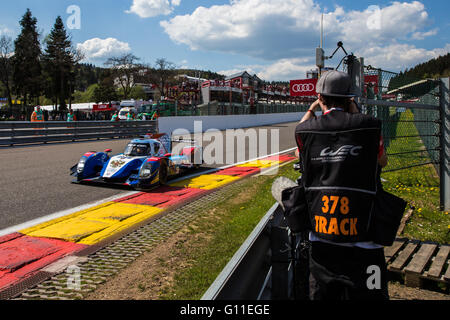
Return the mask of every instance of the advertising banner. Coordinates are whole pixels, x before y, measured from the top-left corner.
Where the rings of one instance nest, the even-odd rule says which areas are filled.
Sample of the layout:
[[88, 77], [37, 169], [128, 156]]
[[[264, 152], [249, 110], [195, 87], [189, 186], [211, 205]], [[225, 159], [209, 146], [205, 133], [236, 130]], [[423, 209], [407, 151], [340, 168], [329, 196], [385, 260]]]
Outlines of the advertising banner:
[[301, 80], [294, 80], [290, 81], [290, 93], [291, 97], [302, 97], [317, 96], [316, 89], [316, 87], [318, 79], [305, 79]]
[[379, 79], [378, 75], [366, 75], [364, 76], [366, 88], [370, 85], [373, 89], [374, 90], [374, 94], [377, 95], [379, 93], [379, 89], [378, 84]]

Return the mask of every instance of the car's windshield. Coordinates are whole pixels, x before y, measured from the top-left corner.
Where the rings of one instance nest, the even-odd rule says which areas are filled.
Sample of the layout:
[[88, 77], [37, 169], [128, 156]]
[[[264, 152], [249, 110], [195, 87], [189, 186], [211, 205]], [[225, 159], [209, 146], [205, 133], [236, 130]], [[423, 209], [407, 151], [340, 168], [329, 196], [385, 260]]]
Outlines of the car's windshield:
[[147, 144], [137, 144], [132, 143], [128, 144], [124, 152], [124, 155], [127, 156], [144, 156], [148, 155], [150, 146]]

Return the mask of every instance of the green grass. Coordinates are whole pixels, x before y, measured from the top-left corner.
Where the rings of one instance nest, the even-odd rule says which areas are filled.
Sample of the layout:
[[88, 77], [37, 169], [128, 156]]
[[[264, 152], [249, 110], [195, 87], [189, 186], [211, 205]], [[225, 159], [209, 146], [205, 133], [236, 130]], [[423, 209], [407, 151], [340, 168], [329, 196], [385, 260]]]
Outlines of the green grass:
[[274, 205], [275, 201], [271, 194], [271, 186], [276, 177], [285, 176], [294, 180], [300, 175], [292, 169], [292, 164], [281, 167], [277, 176], [262, 176], [248, 179], [236, 190], [231, 194], [231, 200], [227, 200], [215, 207], [213, 214], [206, 215], [195, 222], [195, 226], [190, 226], [185, 229], [190, 233], [190, 238], [195, 240], [177, 244], [175, 255], [186, 257], [188, 267], [177, 270], [174, 277], [175, 285], [167, 288], [162, 292], [160, 298], [166, 300], [174, 299], [179, 300], [192, 300], [200, 299], [239, 248], [270, 208]]
[[[433, 241], [441, 243], [449, 243], [450, 239], [450, 217], [449, 213], [440, 211], [440, 191], [439, 178], [433, 165], [427, 165], [391, 172], [383, 173], [381, 177], [388, 181], [383, 183], [385, 190], [394, 194], [402, 198], [408, 202], [407, 211], [411, 206], [414, 210], [412, 217], [405, 228], [403, 236], [414, 239], [425, 241]], [[425, 151], [420, 153], [413, 153], [390, 157], [387, 170], [395, 168], [430, 162], [429, 154]], [[388, 154], [392, 154], [424, 149], [424, 145], [420, 138], [400, 138], [392, 140], [387, 151]], [[396, 136], [414, 136], [419, 134], [413, 122], [400, 122], [396, 129]], [[400, 121], [408, 120], [409, 121], [413, 120], [413, 114], [409, 111], [401, 114]]]

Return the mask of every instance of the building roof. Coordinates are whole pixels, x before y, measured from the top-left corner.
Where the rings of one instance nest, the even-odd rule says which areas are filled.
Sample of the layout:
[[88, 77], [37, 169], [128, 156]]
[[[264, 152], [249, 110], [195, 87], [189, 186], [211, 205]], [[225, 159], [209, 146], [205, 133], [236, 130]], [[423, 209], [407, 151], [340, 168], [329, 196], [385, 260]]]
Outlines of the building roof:
[[241, 77], [248, 76], [249, 78], [253, 78], [252, 77], [247, 71], [243, 71], [243, 72], [233, 74], [225, 78], [225, 80], [230, 80]]

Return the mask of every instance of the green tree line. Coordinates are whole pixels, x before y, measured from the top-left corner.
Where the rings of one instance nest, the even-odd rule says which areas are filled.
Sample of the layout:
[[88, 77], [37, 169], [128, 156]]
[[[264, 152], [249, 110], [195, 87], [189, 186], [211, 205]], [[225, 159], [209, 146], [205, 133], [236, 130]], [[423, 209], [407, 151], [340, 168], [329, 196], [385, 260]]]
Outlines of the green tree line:
[[67, 109], [67, 103], [71, 104], [72, 94], [76, 87], [83, 86], [84, 82], [77, 80], [77, 74], [84, 72], [83, 68], [79, 68], [78, 64], [83, 58], [82, 54], [73, 47], [71, 39], [65, 28], [60, 15], [56, 18], [55, 23], [49, 34], [44, 39], [38, 30], [37, 21], [28, 8], [20, 21], [21, 31], [14, 41], [6, 35], [0, 36], [0, 76], [3, 94], [7, 99], [11, 113], [13, 106], [13, 97], [21, 102], [22, 112], [29, 113], [31, 107], [39, 104], [43, 96], [55, 105], [59, 105], [61, 110]]
[[[173, 63], [159, 57], [153, 65], [141, 63], [139, 58], [130, 53], [108, 59], [103, 67], [81, 62], [84, 58], [83, 54], [73, 46], [70, 35], [65, 28], [62, 18], [58, 16], [49, 34], [45, 36], [39, 32], [37, 18], [33, 16], [28, 8], [20, 21], [21, 32], [14, 40], [6, 35], [0, 36], [0, 97], [6, 97], [9, 110], [13, 114], [13, 108], [20, 109], [22, 113], [29, 114], [35, 105], [56, 105], [60, 111], [66, 110], [72, 103], [95, 102], [109, 102], [124, 99], [146, 99], [146, 94], [143, 88], [136, 84], [142, 83], [155, 85], [161, 96], [168, 96], [170, 87], [178, 84], [174, 76], [181, 74], [209, 79], [221, 79], [225, 76], [213, 72], [179, 68]], [[18, 107], [12, 102], [18, 100], [22, 102]]]
[[417, 65], [413, 68], [402, 71], [396, 76], [391, 79], [389, 86], [389, 90], [395, 89], [408, 84], [413, 83], [420, 80], [427, 79], [436, 79], [450, 76], [450, 53], [439, 57]]

